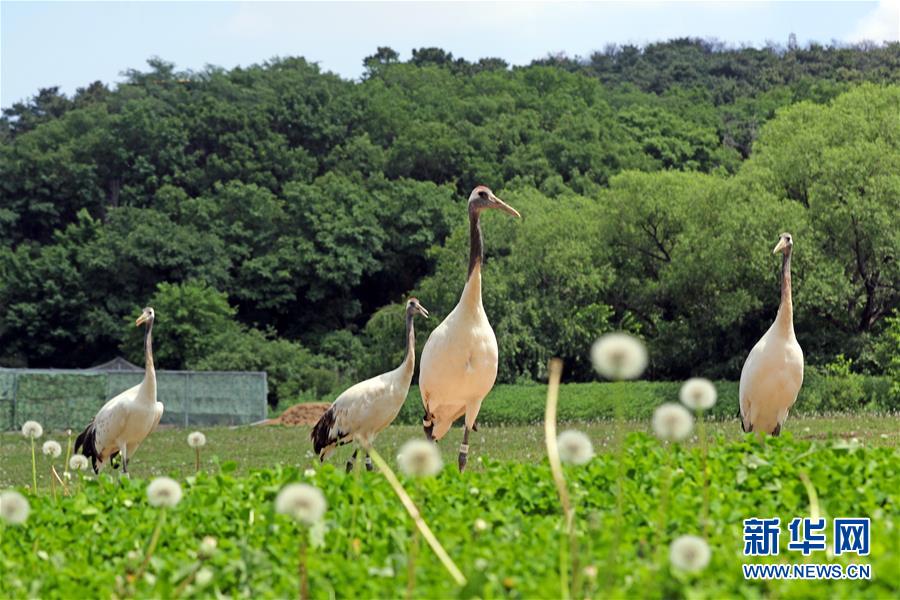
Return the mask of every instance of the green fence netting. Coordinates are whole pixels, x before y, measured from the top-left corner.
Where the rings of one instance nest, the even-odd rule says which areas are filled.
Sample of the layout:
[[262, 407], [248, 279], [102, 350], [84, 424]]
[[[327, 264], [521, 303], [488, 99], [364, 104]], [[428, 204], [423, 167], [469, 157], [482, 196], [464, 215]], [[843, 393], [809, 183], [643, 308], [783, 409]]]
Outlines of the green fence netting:
[[[108, 399], [141, 382], [144, 372], [54, 370], [0, 369], [0, 428], [11, 430], [20, 428], [23, 422], [31, 419], [39, 421], [47, 429], [79, 429], [84, 427]], [[265, 372], [223, 372], [157, 371], [157, 397], [166, 407], [161, 423], [181, 426], [234, 425], [246, 424], [265, 419], [267, 414], [267, 381]]]

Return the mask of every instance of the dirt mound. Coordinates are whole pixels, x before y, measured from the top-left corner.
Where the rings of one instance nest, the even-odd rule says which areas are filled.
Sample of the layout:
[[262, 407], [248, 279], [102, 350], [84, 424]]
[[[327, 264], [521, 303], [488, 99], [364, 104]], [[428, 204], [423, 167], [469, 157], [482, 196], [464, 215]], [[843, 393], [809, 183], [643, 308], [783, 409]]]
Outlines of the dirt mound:
[[329, 407], [330, 403], [322, 403], [303, 403], [294, 405], [283, 412], [278, 418], [273, 420], [273, 424], [292, 425], [314, 425]]

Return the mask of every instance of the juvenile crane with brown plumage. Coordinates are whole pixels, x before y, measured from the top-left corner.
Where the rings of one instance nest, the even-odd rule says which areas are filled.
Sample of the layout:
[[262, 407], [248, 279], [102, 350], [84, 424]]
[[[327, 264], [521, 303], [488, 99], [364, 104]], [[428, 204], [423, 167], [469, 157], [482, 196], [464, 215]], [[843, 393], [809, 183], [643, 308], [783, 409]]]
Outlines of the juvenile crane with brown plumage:
[[803, 353], [794, 333], [791, 280], [791, 256], [794, 242], [790, 233], [782, 233], [773, 253], [782, 253], [781, 286], [781, 301], [775, 321], [752, 349], [742, 369], [739, 388], [740, 410], [743, 430], [769, 433], [774, 436], [778, 436], [802, 385], [804, 365]]
[[482, 211], [490, 209], [500, 210], [516, 217], [520, 216], [517, 211], [498, 198], [486, 186], [478, 186], [471, 193], [468, 202], [468, 212], [470, 228], [470, 249], [467, 281], [457, 305], [440, 325], [430, 335], [422, 351], [419, 382], [425, 411], [423, 425], [428, 439], [439, 440], [446, 434], [456, 419], [465, 415], [465, 426], [458, 462], [460, 471], [464, 471], [467, 461], [469, 431], [475, 428], [482, 401], [493, 387], [498, 372], [498, 347], [495, 334], [489, 322], [482, 303], [481, 284], [481, 273], [483, 258], [483, 239], [480, 221]]

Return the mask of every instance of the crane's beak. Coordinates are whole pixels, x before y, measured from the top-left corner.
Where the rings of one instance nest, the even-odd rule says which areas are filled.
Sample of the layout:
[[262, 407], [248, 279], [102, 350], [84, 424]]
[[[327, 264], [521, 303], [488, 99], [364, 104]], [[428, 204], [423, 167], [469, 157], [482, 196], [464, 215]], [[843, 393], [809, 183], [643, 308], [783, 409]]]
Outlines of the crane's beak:
[[429, 315], [428, 311], [420, 304], [416, 306], [418, 310], [426, 319], [430, 316]]
[[778, 253], [786, 247], [787, 243], [786, 244], [786, 239], [782, 236], [773, 251], [773, 255]]
[[143, 313], [139, 316], [135, 322], [135, 326], [139, 326], [146, 322], [149, 318], [149, 314], [147, 313]]
[[495, 208], [503, 211], [517, 218], [521, 217], [520, 213], [515, 209], [497, 197], [492, 195], [492, 199], [496, 205]]

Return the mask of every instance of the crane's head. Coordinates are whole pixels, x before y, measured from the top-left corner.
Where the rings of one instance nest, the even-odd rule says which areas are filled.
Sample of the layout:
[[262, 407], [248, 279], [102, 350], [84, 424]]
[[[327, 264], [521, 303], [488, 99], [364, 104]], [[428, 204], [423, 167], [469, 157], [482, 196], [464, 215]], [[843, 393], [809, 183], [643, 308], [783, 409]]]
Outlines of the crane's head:
[[155, 315], [153, 307], [146, 307], [142, 310], [142, 314], [136, 319], [135, 326], [139, 326], [145, 323], [152, 323], [154, 319]]
[[501, 210], [517, 218], [521, 216], [518, 211], [513, 208], [494, 195], [490, 189], [483, 185], [479, 185], [471, 192], [468, 202], [469, 209], [478, 212], [485, 209], [496, 209]]
[[406, 310], [407, 315], [415, 315], [416, 313], [420, 314], [426, 318], [428, 318], [429, 314], [427, 310], [420, 304], [417, 298], [412, 297], [408, 300]]
[[790, 253], [793, 245], [792, 236], [790, 233], [782, 233], [780, 236], [779, 241], [773, 251], [773, 254], [781, 253], [786, 254]]

